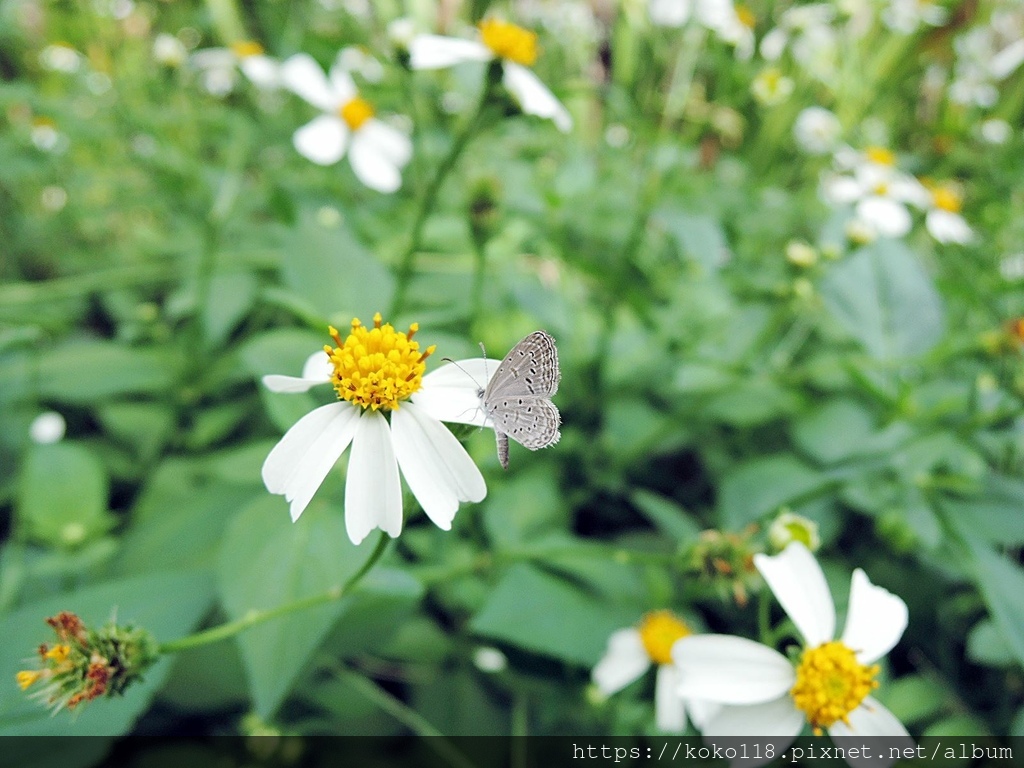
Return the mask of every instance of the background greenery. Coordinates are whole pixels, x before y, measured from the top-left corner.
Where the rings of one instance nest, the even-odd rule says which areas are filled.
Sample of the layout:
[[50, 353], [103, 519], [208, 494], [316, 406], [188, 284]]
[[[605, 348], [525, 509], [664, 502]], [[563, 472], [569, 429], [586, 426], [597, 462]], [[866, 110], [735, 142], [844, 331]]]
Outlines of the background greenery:
[[[611, 631], [635, 623], [643, 611], [671, 606], [701, 628], [756, 636], [756, 602], [739, 600], [734, 577], [707, 565], [705, 529], [736, 535], [743, 547], [765, 547], [764, 527], [785, 506], [818, 522], [823, 541], [819, 556], [841, 608], [855, 566], [908, 602], [911, 625], [888, 661], [879, 698], [917, 735], [1024, 735], [1024, 513], [1024, 375], [1020, 343], [1005, 324], [1024, 312], [1024, 291], [998, 265], [1024, 248], [1024, 145], [1020, 131], [1024, 74], [1011, 75], [991, 111], [945, 105], [925, 118], [911, 107], [928, 66], [952, 61], [954, 34], [987, 21], [992, 3], [949, 3], [950, 24], [899, 36], [879, 25], [858, 45], [863, 55], [888, 43], [885, 67], [852, 71], [829, 89], [794, 68], [795, 93], [778, 107], [759, 106], [749, 89], [764, 62], [741, 60], [713, 35], [652, 27], [641, 2], [601, 8], [594, 36], [542, 32], [538, 73], [568, 105], [577, 127], [563, 136], [548, 122], [509, 113], [474, 138], [442, 188], [424, 231], [401, 313], [390, 313], [413, 217], [464, 116], [441, 108], [473, 103], [479, 70], [410, 74], [385, 33], [391, 19], [410, 13], [424, 30], [437, 28], [433, 3], [263, 2], [66, 3], [6, 0], [0, 4], [0, 690], [0, 734], [216, 731], [516, 733], [654, 733], [651, 678], [603, 702], [587, 686]], [[315, 395], [274, 395], [258, 385], [264, 373], [297, 374], [306, 356], [327, 341], [326, 328], [379, 312], [401, 329], [416, 321], [438, 357], [473, 357], [481, 340], [494, 357], [538, 327], [557, 338], [562, 368], [562, 442], [535, 455], [513, 445], [510, 471], [499, 469], [490, 431], [458, 431], [489, 482], [485, 501], [461, 507], [452, 532], [436, 530], [407, 497], [404, 533], [353, 596], [257, 626], [232, 639], [165, 658], [124, 699], [95, 702], [75, 717], [51, 716], [16, 690], [12, 677], [48, 633], [42, 618], [65, 608], [98, 625], [112, 616], [144, 624], [162, 641], [322, 591], [355, 573], [373, 546], [352, 547], [343, 524], [343, 460], [297, 525], [261, 483], [259, 467], [279, 436], [317, 401]], [[381, 112], [411, 117], [416, 150], [402, 190], [389, 197], [361, 187], [346, 163], [321, 169], [293, 152], [291, 134], [312, 112], [285, 92], [260, 92], [244, 79], [223, 99], [204, 92], [194, 71], [153, 61], [153, 36], [166, 31], [193, 48], [222, 44], [241, 31], [280, 58], [304, 50], [328, 64], [342, 45], [363, 45], [384, 63], [384, 80], [364, 85]], [[852, 144], [882, 125], [903, 162], [918, 173], [961, 181], [977, 238], [970, 246], [937, 245], [920, 227], [904, 240], [855, 245], [842, 234], [846, 215], [819, 202], [818, 177], [829, 161], [800, 154], [789, 129], [798, 110], [818, 102], [835, 109]], [[47, 409], [65, 416], [68, 436], [54, 445], [32, 444], [28, 425]], [[73, 73], [42, 67], [39, 52], [61, 40], [82, 55]], [[810, 268], [787, 262], [784, 247], [795, 238], [814, 244], [824, 255]], [[1003, 145], [982, 141], [976, 127], [992, 114], [1017, 127]], [[751, 3], [760, 38], [785, 6]], [[508, 665], [495, 672], [477, 663], [481, 646], [501, 649]], [[32, 143], [43, 117], [61, 137], [52, 150]], [[693, 60], [692, 87], [680, 95], [671, 73]], [[491, 10], [528, 24], [523, 7], [495, 3]], [[478, 17], [489, 3], [473, 2], [453, 12]]]

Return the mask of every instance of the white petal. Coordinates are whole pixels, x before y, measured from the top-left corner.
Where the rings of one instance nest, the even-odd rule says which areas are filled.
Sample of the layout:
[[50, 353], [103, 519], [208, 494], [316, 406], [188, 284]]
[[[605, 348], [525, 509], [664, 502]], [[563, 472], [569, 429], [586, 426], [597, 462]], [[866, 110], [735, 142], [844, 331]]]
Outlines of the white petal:
[[302, 372], [302, 378], [324, 382], [330, 381], [333, 371], [333, 367], [327, 354], [323, 350], [319, 350], [308, 357], [304, 364]]
[[863, 571], [858, 568], [853, 572], [847, 618], [841, 641], [856, 653], [859, 663], [870, 664], [882, 657], [896, 645], [908, 625], [908, 610], [904, 601], [883, 588], [873, 585]]
[[269, 391], [280, 393], [299, 393], [308, 391], [312, 387], [326, 382], [321, 379], [309, 379], [302, 377], [295, 377], [283, 375], [271, 374], [262, 377], [262, 383]]
[[409, 43], [410, 65], [412, 69], [432, 69], [449, 67], [467, 61], [489, 61], [495, 56], [490, 49], [478, 42], [443, 36], [424, 34], [416, 37]]
[[322, 115], [315, 118], [295, 132], [293, 136], [293, 143], [297, 151], [311, 161], [321, 165], [330, 165], [338, 162], [345, 153], [348, 136], [348, 130], [342, 119], [332, 115]]
[[[804, 714], [795, 708], [791, 698], [787, 695], [768, 702], [745, 706], [726, 706], [715, 716], [706, 723], [703, 733], [707, 742], [713, 742], [707, 737], [780, 737], [779, 741], [774, 742], [776, 757], [799, 734], [805, 723]], [[759, 763], [743, 760], [742, 765], [756, 765]]]
[[656, 725], [660, 730], [668, 732], [682, 732], [686, 727], [686, 714], [682, 697], [678, 694], [679, 672], [672, 664], [660, 664], [657, 669], [655, 691], [655, 705]]
[[994, 55], [989, 61], [989, 70], [998, 81], [1007, 77], [1019, 67], [1024, 61], [1024, 40], [1018, 40], [1011, 43]]
[[973, 238], [973, 232], [962, 216], [953, 212], [938, 209], [927, 212], [925, 224], [928, 231], [936, 241], [943, 243], [969, 243]]
[[293, 520], [297, 520], [333, 465], [352, 441], [356, 428], [358, 409], [347, 403], [332, 403], [311, 411], [290, 428], [269, 454], [262, 467], [262, 477], [267, 488], [271, 493], [282, 494], [291, 502], [290, 513]]
[[639, 631], [634, 628], [626, 628], [615, 632], [610, 636], [605, 654], [592, 670], [592, 681], [604, 695], [611, 695], [633, 682], [645, 673], [651, 663], [650, 658], [644, 647]]
[[360, 142], [367, 142], [375, 146], [379, 154], [387, 158], [396, 166], [400, 168], [408, 163], [412, 155], [412, 143], [408, 136], [397, 129], [377, 119], [370, 119], [360, 128], [359, 133]]
[[194, 67], [205, 70], [210, 69], [229, 69], [234, 67], [238, 57], [229, 49], [221, 47], [215, 47], [197, 51], [190, 56], [189, 61]]
[[345, 517], [348, 534], [353, 543], [358, 545], [373, 529], [380, 528], [394, 538], [400, 534], [402, 525], [402, 502], [400, 480], [388, 422], [380, 412], [365, 411], [358, 420], [349, 461], [345, 494]]
[[822, 571], [815, 558], [801, 542], [791, 542], [783, 552], [775, 556], [756, 555], [754, 559], [756, 566], [775, 596], [795, 625], [809, 647], [814, 647], [833, 639], [835, 630], [835, 615], [834, 604]]
[[338, 104], [343, 105], [355, 98], [358, 94], [358, 90], [348, 70], [344, 67], [336, 60], [335, 64], [331, 67], [329, 76], [330, 80], [330, 85]]
[[689, 18], [691, 13], [691, 0], [649, 0], [648, 11], [651, 22], [659, 26], [678, 27], [683, 26]]
[[460, 501], [480, 502], [486, 495], [486, 486], [483, 476], [463, 447], [450, 431], [413, 402], [407, 402], [392, 413], [391, 422], [394, 450], [403, 476], [427, 515], [441, 529], [449, 531]]
[[363, 131], [359, 130], [354, 134], [349, 154], [349, 161], [356, 176], [364, 185], [381, 193], [394, 193], [401, 185], [401, 175], [399, 169], [393, 161], [380, 151], [379, 147], [372, 141], [367, 140]]
[[710, 702], [700, 699], [685, 699], [685, 704], [691, 720], [696, 728], [702, 732], [707, 723], [721, 711], [724, 705], [714, 702]]
[[523, 112], [553, 120], [557, 128], [563, 132], [568, 132], [572, 126], [572, 119], [565, 107], [561, 103], [530, 69], [506, 60], [503, 64], [504, 75], [503, 80], [504, 84], [517, 100]]
[[781, 57], [788, 42], [788, 33], [783, 27], [776, 27], [765, 34], [760, 44], [760, 52], [763, 58], [768, 61], [774, 61]]
[[242, 58], [239, 65], [244, 74], [258, 87], [264, 89], [272, 89], [281, 86], [281, 68], [279, 63], [270, 57], [263, 55], [253, 55]]
[[795, 673], [789, 661], [777, 651], [748, 639], [724, 635], [692, 635], [677, 641], [672, 648], [672, 656], [681, 673], [680, 695], [688, 699], [692, 698], [727, 704], [754, 704], [773, 700], [789, 691], [795, 681]]
[[286, 87], [309, 103], [325, 112], [335, 112], [342, 103], [334, 92], [323, 70], [309, 54], [299, 53], [289, 58], [282, 64], [280, 72], [281, 80]]
[[823, 183], [823, 192], [827, 201], [835, 205], [852, 203], [864, 196], [864, 190], [861, 184], [854, 178], [847, 176], [833, 176], [826, 179]]
[[421, 390], [412, 396], [412, 400], [434, 418], [440, 421], [486, 426], [486, 416], [481, 406], [480, 397], [497, 368], [500, 361], [491, 359], [477, 358], [458, 361], [440, 368], [423, 377]]
[[931, 196], [926, 188], [914, 177], [903, 174], [899, 174], [889, 183], [887, 191], [889, 197], [902, 202], [909, 203], [919, 208], [924, 208], [931, 202]]
[[905, 235], [911, 230], [912, 222], [910, 214], [903, 204], [888, 198], [877, 196], [872, 196], [860, 201], [856, 207], [857, 216], [877, 230], [880, 235], [897, 238]]
[[873, 698], [867, 696], [860, 706], [849, 714], [850, 726], [838, 720], [828, 729], [831, 736], [838, 737], [844, 736], [867, 737], [903, 737], [907, 739], [907, 745], [900, 745], [901, 750], [904, 746], [913, 746], [913, 742], [905, 728], [889, 710]]

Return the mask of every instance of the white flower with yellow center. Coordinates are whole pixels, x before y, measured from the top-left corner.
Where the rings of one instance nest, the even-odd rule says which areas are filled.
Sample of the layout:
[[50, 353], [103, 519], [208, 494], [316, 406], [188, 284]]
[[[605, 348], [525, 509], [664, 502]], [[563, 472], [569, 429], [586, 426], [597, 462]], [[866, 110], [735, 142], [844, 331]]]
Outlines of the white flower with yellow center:
[[754, 28], [756, 19], [750, 10], [742, 5], [735, 5], [732, 0], [649, 0], [648, 9], [651, 21], [658, 26], [675, 27], [682, 27], [691, 19], [708, 29], [725, 42], [733, 46], [737, 57], [742, 60], [750, 59], [754, 49]]
[[328, 76], [309, 54], [296, 54], [285, 61], [282, 67], [282, 77], [287, 87], [323, 113], [296, 131], [292, 138], [297, 151], [311, 161], [321, 165], [331, 165], [338, 162], [347, 152], [352, 169], [361, 182], [372, 189], [384, 193], [395, 192], [401, 185], [401, 169], [411, 160], [412, 146], [410, 139], [400, 131], [376, 118], [372, 105], [359, 95], [351, 76], [341, 61], [335, 63]]
[[316, 408], [291, 427], [266, 458], [261, 474], [269, 492], [286, 496], [293, 521], [298, 519], [336, 461], [351, 444], [345, 491], [345, 522], [350, 539], [357, 545], [376, 527], [395, 537], [400, 533], [403, 520], [399, 470], [429, 518], [442, 529], [449, 530], [460, 501], [478, 502], [486, 496], [485, 480], [463, 447], [441, 421], [479, 422], [477, 380], [486, 381], [484, 360], [459, 361], [463, 370], [449, 365], [424, 377], [426, 359], [434, 350], [433, 345], [423, 352], [412, 338], [419, 328], [414, 323], [407, 333], [397, 331], [377, 314], [372, 329], [353, 319], [349, 336], [343, 340], [334, 328], [329, 329], [337, 347], [328, 346], [307, 360], [301, 377], [273, 375], [263, 377], [263, 384], [275, 392], [303, 392], [318, 384], [331, 383], [340, 401]]
[[616, 693], [645, 674], [652, 664], [657, 665], [655, 688], [655, 714], [657, 727], [663, 731], [680, 732], [686, 728], [687, 710], [698, 729], [718, 707], [696, 699], [689, 700], [679, 695], [678, 690], [680, 681], [678, 669], [673, 665], [672, 650], [677, 641], [692, 634], [687, 624], [670, 611], [660, 610], [646, 614], [637, 627], [624, 628], [613, 633], [609, 639], [606, 653], [592, 671], [592, 680], [604, 697]]
[[552, 120], [561, 131], [568, 132], [572, 126], [572, 119], [565, 107], [530, 69], [538, 58], [537, 34], [511, 23], [495, 19], [486, 19], [479, 24], [480, 41], [427, 34], [417, 35], [409, 43], [410, 65], [413, 69], [430, 69], [447, 68], [464, 62], [501, 60], [504, 86], [518, 102], [523, 112]]
[[792, 79], [783, 75], [780, 70], [774, 67], [768, 67], [761, 71], [754, 79], [751, 84], [751, 93], [760, 104], [767, 106], [774, 106], [785, 102], [793, 92], [795, 85]]
[[930, 196], [928, 208], [925, 219], [925, 225], [927, 230], [935, 240], [941, 243], [968, 243], [973, 239], [974, 233], [961, 214], [963, 200], [960, 191], [953, 185], [948, 183], [927, 186], [927, 190]]
[[816, 735], [826, 730], [833, 736], [885, 736], [910, 738], [897, 718], [869, 694], [877, 687], [878, 661], [897, 643], [907, 626], [908, 610], [902, 599], [873, 584], [860, 568], [853, 572], [846, 625], [840, 639], [834, 639], [836, 614], [824, 575], [813, 555], [800, 542], [793, 542], [777, 556], [755, 555], [755, 565], [803, 638], [803, 647], [796, 665], [776, 650], [744, 638], [721, 635], [690, 636], [681, 640], [673, 647], [673, 657], [681, 673], [680, 695], [717, 702], [725, 706], [705, 724], [702, 732], [706, 736], [771, 736], [794, 739], [808, 723]]
[[943, 26], [947, 21], [948, 13], [945, 7], [929, 0], [889, 0], [888, 5], [882, 10], [881, 19], [888, 28], [902, 34], [911, 34], [917, 31], [920, 26], [925, 25], [936, 27]]
[[203, 86], [211, 95], [224, 96], [233, 91], [237, 83], [237, 71], [241, 70], [254, 85], [261, 89], [268, 90], [281, 87], [280, 65], [276, 60], [266, 55], [262, 45], [253, 41], [237, 41], [226, 47], [214, 47], [196, 51], [190, 58], [191, 65], [202, 72]]
[[902, 237], [910, 231], [913, 221], [907, 205], [924, 208], [929, 194], [914, 177], [896, 169], [896, 157], [889, 149], [871, 146], [858, 156], [846, 147], [835, 154], [838, 167], [850, 168], [849, 173], [832, 175], [823, 180], [822, 191], [825, 201], [833, 205], [852, 205], [858, 221], [874, 234], [889, 237]]

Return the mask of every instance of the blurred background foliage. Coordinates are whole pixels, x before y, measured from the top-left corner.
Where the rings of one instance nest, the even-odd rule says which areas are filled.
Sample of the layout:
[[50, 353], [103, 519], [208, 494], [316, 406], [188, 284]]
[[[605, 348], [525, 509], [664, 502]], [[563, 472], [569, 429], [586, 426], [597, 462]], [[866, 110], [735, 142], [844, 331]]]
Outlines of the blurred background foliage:
[[[929, 73], [956, 71], [956, 41], [1004, 8], [984, 0], [945, 3], [946, 23], [899, 32], [877, 20], [886, 3], [864, 2], [874, 16], [859, 36], [836, 20], [844, 66], [827, 84], [793, 60], [745, 56], [707, 30], [652, 25], [644, 2], [274, 2], [100, 0], [84, 3], [2, 0], [0, 13], [0, 734], [172, 732], [390, 733], [409, 728], [446, 733], [654, 733], [650, 678], [605, 701], [588, 686], [611, 631], [635, 623], [644, 611], [671, 607], [705, 630], [755, 635], [757, 575], [723, 566], [723, 553], [768, 550], [765, 528], [785, 508], [818, 523], [820, 558], [841, 608], [855, 566], [908, 602], [911, 625], [884, 668], [879, 698], [917, 735], [1024, 734], [1024, 513], [1024, 383], [1018, 316], [1024, 315], [1023, 71], [1008, 75], [990, 106], [955, 103]], [[334, 326], [379, 311], [398, 328], [419, 321], [420, 339], [448, 358], [473, 357], [481, 340], [493, 358], [538, 327], [556, 337], [562, 362], [562, 442], [534, 455], [514, 446], [510, 471], [500, 471], [489, 431], [457, 431], [488, 480], [487, 499], [461, 508], [451, 532], [439, 531], [406, 499], [406, 528], [384, 561], [351, 597], [255, 627], [230, 640], [165, 659], [125, 698], [91, 705], [75, 719], [49, 717], [10, 682], [44, 635], [43, 617], [70, 608], [93, 624], [116, 616], [143, 624], [164, 640], [322, 591], [350, 576], [366, 558], [344, 535], [342, 461], [297, 525], [262, 485], [259, 467], [279, 436], [317, 401], [313, 395], [277, 395], [258, 385], [264, 373], [296, 374]], [[414, 137], [415, 153], [398, 194], [383, 195], [361, 186], [347, 165], [316, 167], [293, 151], [290, 134], [312, 114], [297, 98], [237, 78], [230, 93], [208, 93], [191, 53], [245, 38], [280, 58], [305, 50], [327, 65], [342, 46], [361, 46], [381, 67], [359, 84]], [[572, 134], [513, 110], [475, 137], [439, 192], [406, 285], [398, 267], [425, 189], [480, 87], [480, 68], [413, 74], [387, 28], [401, 16], [423, 31], [449, 30], [488, 11], [539, 30], [543, 52], [536, 69], [575, 116]], [[829, 206], [819, 191], [831, 159], [802, 152], [791, 133], [796, 115], [813, 104], [833, 109], [851, 146], [888, 145], [913, 174], [958, 181], [975, 238], [966, 244], [940, 244], [919, 226], [902, 239], [850, 239], [848, 208]], [[750, 85], [773, 65], [793, 86], [781, 103], [763, 103]], [[789, 2], [750, 2], [754, 40], [778, 26]], [[33, 420], [51, 410], [63, 416], [67, 434], [57, 442], [31, 440]], [[174, 36], [183, 58], [153, 56], [157, 34]], [[999, 142], [979, 129], [994, 119], [1011, 129]], [[407, 294], [398, 314], [389, 315], [399, 285]], [[787, 258], [798, 240], [814, 258]]]

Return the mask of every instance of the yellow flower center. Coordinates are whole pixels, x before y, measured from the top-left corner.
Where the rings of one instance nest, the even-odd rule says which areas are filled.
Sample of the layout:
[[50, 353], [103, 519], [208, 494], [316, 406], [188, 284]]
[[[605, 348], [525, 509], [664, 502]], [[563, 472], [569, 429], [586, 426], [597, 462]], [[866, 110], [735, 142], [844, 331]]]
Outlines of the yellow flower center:
[[370, 329], [363, 326], [358, 319], [353, 319], [349, 336], [343, 342], [335, 328], [328, 328], [338, 347], [333, 349], [329, 344], [324, 347], [333, 367], [331, 382], [340, 398], [366, 408], [396, 410], [399, 403], [420, 389], [425, 368], [425, 359], [436, 350], [434, 344], [421, 354], [418, 343], [411, 339], [418, 330], [418, 324], [413, 323], [407, 333], [398, 332], [389, 324], [382, 324], [381, 316], [378, 312], [374, 318], [374, 327]]
[[868, 160], [876, 164], [891, 167], [895, 165], [896, 159], [894, 153], [890, 150], [882, 147], [872, 146], [865, 149], [865, 155]]
[[261, 55], [265, 52], [263, 47], [258, 43], [254, 41], [235, 41], [230, 47], [233, 53], [241, 59], [257, 55]]
[[44, 658], [54, 661], [56, 664], [60, 664], [66, 660], [70, 652], [70, 646], [63, 644], [58, 644], [46, 652]]
[[947, 185], [941, 185], [932, 189], [931, 192], [934, 205], [938, 208], [953, 213], [960, 213], [962, 206], [962, 199], [959, 193], [954, 189]]
[[483, 42], [497, 57], [527, 66], [532, 66], [536, 61], [538, 55], [537, 34], [514, 24], [494, 19], [490, 19], [481, 22], [479, 26]]
[[340, 110], [340, 115], [352, 131], [357, 131], [363, 124], [374, 116], [374, 111], [371, 105], [365, 100], [357, 96], [342, 106]]
[[738, 4], [735, 7], [735, 12], [737, 17], [742, 24], [749, 29], [754, 29], [756, 25], [756, 16], [747, 6]]
[[645, 615], [640, 624], [639, 631], [644, 647], [652, 661], [659, 664], [667, 664], [672, 662], [671, 650], [676, 641], [693, 633], [686, 623], [670, 611], [666, 610], [659, 610]]
[[839, 641], [831, 641], [812, 649], [805, 649], [796, 671], [796, 681], [790, 692], [793, 698], [795, 706], [806, 714], [809, 722], [817, 735], [838, 721], [849, 724], [848, 715], [879, 685], [875, 679], [879, 669], [878, 665], [864, 666], [857, 661], [854, 651]]
[[38, 670], [24, 670], [16, 673], [16, 682], [21, 690], [25, 690], [35, 683], [42, 675], [42, 671]]

